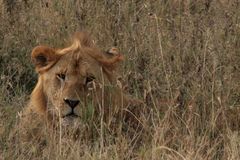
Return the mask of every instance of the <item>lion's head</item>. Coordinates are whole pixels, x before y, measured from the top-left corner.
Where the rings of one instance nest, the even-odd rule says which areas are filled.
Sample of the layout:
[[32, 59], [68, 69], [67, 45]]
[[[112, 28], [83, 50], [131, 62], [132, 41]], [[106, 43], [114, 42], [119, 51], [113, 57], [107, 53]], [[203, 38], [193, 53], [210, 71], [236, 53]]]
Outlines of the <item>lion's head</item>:
[[[36, 86], [32, 93], [30, 102], [34, 110], [41, 114], [46, 114], [50, 117], [60, 118], [64, 121], [72, 121], [82, 117], [82, 110], [90, 104], [96, 108], [100, 106], [106, 105], [110, 106], [116, 104], [116, 100], [114, 98], [118, 97], [120, 103], [120, 92], [116, 84], [117, 81], [114, 73], [117, 63], [123, 59], [122, 55], [118, 54], [113, 55], [110, 57], [96, 48], [89, 37], [86, 33], [80, 32], [75, 35], [71, 46], [63, 49], [55, 49], [45, 46], [38, 46], [33, 49], [31, 56], [37, 72], [38, 74], [38, 81]], [[108, 92], [115, 92], [113, 96]], [[110, 101], [114, 102], [110, 105]]]

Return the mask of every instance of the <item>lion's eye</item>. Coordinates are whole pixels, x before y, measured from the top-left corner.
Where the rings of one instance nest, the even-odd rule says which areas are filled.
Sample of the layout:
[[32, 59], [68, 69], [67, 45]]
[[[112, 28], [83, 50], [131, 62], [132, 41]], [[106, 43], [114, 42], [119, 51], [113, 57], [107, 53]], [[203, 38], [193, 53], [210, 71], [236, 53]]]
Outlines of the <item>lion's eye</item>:
[[95, 78], [94, 76], [88, 76], [86, 79], [86, 84], [88, 84], [88, 83], [93, 81]]
[[62, 80], [65, 80], [65, 74], [59, 73], [61, 74], [57, 74], [57, 77]]

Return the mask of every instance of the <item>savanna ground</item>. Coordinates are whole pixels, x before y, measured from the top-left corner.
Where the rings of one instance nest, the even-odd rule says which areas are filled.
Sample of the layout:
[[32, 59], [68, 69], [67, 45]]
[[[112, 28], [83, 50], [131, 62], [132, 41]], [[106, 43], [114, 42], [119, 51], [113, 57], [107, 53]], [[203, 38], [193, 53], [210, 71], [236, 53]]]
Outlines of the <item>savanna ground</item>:
[[[102, 0], [96, 1], [74, 0], [70, 1], [44, 0], [39, 1], [29, 0], [0, 0], [0, 7], [0, 99], [0, 159], [156, 159], [185, 159], [190, 160], [195, 159], [199, 160], [214, 159], [231, 159], [236, 160], [240, 159], [240, 39], [240, 2], [236, 0], [152, 0], [144, 1], [138, 0], [124, 1]], [[148, 132], [136, 132], [134, 137], [141, 137], [141, 141], [136, 142], [125, 134], [95, 136], [94, 140], [88, 141], [87, 136], [82, 136], [78, 142], [60, 142], [55, 139], [48, 138], [48, 148], [39, 154], [31, 143], [25, 144], [17, 143], [12, 147], [10, 137], [12, 129], [17, 126], [18, 114], [26, 105], [37, 78], [34, 68], [30, 60], [30, 55], [32, 48], [40, 44], [47, 44], [54, 47], [66, 46], [69, 37], [76, 31], [81, 29], [89, 30], [97, 45], [104, 49], [114, 46], [118, 47], [125, 56], [125, 60], [122, 64], [120, 73], [127, 91], [133, 96], [144, 100], [151, 111], [148, 115], [143, 115], [146, 121]], [[18, 146], [30, 145], [28, 153], [22, 153]]]

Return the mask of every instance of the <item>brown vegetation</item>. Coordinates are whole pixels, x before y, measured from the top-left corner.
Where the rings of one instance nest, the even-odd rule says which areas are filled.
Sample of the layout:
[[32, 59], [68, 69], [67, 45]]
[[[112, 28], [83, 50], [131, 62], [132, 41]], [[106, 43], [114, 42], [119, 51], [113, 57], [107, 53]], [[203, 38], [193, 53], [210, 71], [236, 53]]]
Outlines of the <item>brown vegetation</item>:
[[[1, 23], [0, 28], [0, 102], [0, 159], [93, 159], [208, 159], [240, 159], [239, 109], [240, 105], [240, 68], [239, 64], [240, 58], [240, 3], [236, 0], [208, 0], [202, 1], [198, 0], [178, 1], [174, 0], [124, 1], [50, 1], [46, 0], [38, 1], [29, 0], [19, 1], [1, 0], [0, 5], [1, 9], [0, 16]], [[22, 108], [27, 105], [28, 96], [36, 83], [37, 77], [30, 62], [30, 54], [33, 47], [42, 44], [47, 44], [61, 48], [67, 45], [68, 41], [66, 37], [71, 36], [74, 32], [86, 28], [94, 38], [94, 43], [103, 50], [115, 45], [124, 54], [125, 60], [119, 70], [118, 76], [122, 89], [127, 93], [144, 100], [149, 110], [148, 114], [143, 113], [140, 118], [143, 128], [136, 132], [125, 125], [121, 118], [115, 119], [118, 123], [109, 127], [105, 120], [94, 123], [85, 116], [85, 121], [81, 121], [77, 141], [59, 136], [60, 131], [48, 137], [49, 131], [47, 127], [41, 134], [47, 139], [38, 144], [37, 140], [29, 143], [23, 143], [18, 136], [13, 136], [12, 130], [17, 127]], [[109, 128], [122, 128], [112, 133]]]

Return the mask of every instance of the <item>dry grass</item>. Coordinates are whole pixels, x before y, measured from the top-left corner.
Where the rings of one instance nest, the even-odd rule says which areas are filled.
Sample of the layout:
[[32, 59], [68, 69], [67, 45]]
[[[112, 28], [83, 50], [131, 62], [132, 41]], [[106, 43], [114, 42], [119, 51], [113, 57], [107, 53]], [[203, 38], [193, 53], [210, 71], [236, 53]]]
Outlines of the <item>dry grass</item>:
[[[19, 1], [1, 0], [0, 5], [0, 75], [0, 159], [150, 159], [185, 159], [189, 160], [196, 159], [240, 159], [240, 108], [240, 11], [240, 4], [238, 0], [195, 0], [180, 1], [175, 0], [123, 1], [82, 1], [78, 0], [72, 1], [43, 0], [39, 1], [27, 0]], [[58, 134], [50, 136], [46, 132], [47, 146], [41, 150], [38, 144], [33, 143], [24, 144], [15, 137], [14, 148], [9, 136], [13, 127], [17, 126], [17, 114], [27, 103], [28, 97], [36, 81], [36, 75], [30, 62], [30, 52], [33, 47], [39, 44], [46, 44], [56, 47], [64, 46], [63, 42], [67, 42], [67, 37], [77, 30], [86, 29], [93, 35], [97, 44], [105, 49], [116, 45], [126, 57], [120, 73], [127, 84], [126, 90], [133, 95], [144, 100], [151, 111], [149, 115], [144, 115], [147, 132], [137, 132], [134, 137], [141, 136], [141, 141], [134, 142], [125, 132], [114, 135], [110, 133], [102, 135], [90, 133], [94, 127], [88, 124], [82, 124], [89, 132], [83, 131], [82, 137], [76, 142], [66, 139], [59, 141]], [[87, 137], [88, 133], [92, 134], [91, 138]]]

